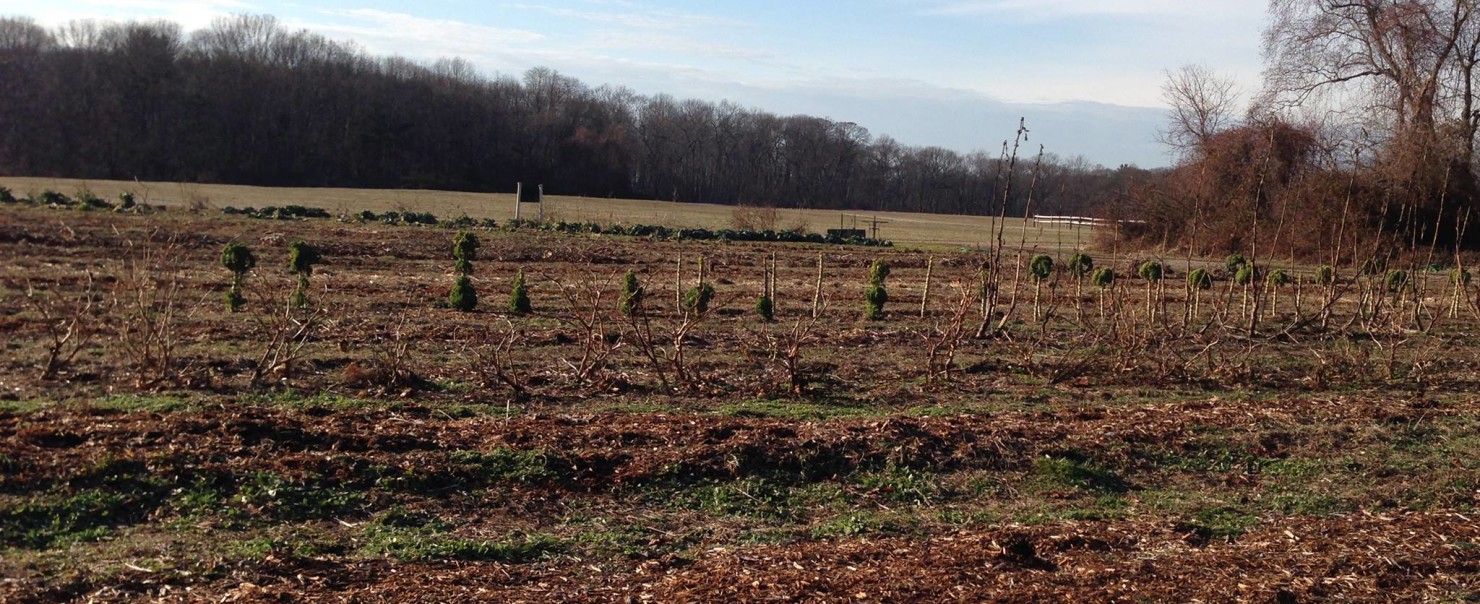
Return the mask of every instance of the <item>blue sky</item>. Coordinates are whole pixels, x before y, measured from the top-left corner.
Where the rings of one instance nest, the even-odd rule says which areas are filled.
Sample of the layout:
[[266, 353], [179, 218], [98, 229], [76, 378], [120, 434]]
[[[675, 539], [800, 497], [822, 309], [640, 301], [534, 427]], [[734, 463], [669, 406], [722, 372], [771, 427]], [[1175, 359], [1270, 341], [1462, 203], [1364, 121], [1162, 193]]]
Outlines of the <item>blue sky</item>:
[[958, 150], [997, 149], [1021, 116], [1028, 119], [1032, 142], [1062, 156], [1083, 155], [1096, 164], [1157, 166], [1169, 160], [1153, 138], [1162, 120], [1160, 90], [1165, 70], [1200, 62], [1236, 79], [1246, 93], [1258, 87], [1260, 33], [1266, 0], [768, 0], [688, 2], [673, 0], [424, 0], [413, 3], [337, 0], [310, 3], [272, 0], [51, 0], [47, 2], [0, 0], [0, 14], [28, 15], [49, 26], [77, 19], [170, 19], [190, 30], [207, 26], [216, 15], [244, 12], [274, 14], [290, 28], [306, 28], [336, 39], [356, 41], [365, 51], [424, 60], [461, 56], [488, 74], [518, 75], [535, 66], [550, 67], [592, 85], [623, 84], [643, 94], [669, 93], [681, 98], [726, 99], [781, 114], [803, 113], [853, 122], [911, 145], [936, 145]]

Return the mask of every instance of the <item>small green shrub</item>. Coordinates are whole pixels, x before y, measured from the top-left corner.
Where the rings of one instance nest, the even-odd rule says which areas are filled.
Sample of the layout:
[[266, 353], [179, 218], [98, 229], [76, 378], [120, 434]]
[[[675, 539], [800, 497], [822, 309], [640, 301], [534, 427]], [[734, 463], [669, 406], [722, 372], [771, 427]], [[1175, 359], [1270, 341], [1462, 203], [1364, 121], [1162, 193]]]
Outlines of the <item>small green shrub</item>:
[[710, 306], [716, 292], [715, 288], [710, 283], [703, 283], [698, 286], [692, 288], [685, 293], [683, 301], [684, 307], [690, 311], [696, 312], [701, 315], [708, 313]]
[[449, 295], [449, 304], [452, 308], [464, 312], [469, 312], [475, 309], [478, 302], [478, 297], [469, 277], [465, 275], [462, 275], [457, 278]]
[[518, 272], [512, 286], [509, 298], [508, 307], [509, 312], [516, 314], [527, 314], [532, 312], [532, 305], [527, 290], [524, 273], [522, 267]]
[[1106, 288], [1113, 284], [1116, 278], [1114, 270], [1109, 267], [1102, 267], [1092, 272], [1090, 279], [1093, 284], [1102, 288]]
[[1240, 254], [1235, 253], [1228, 255], [1225, 259], [1224, 267], [1227, 275], [1232, 275], [1237, 273], [1239, 269], [1247, 265], [1248, 263], [1246, 258]]
[[1407, 272], [1401, 269], [1391, 269], [1385, 274], [1384, 283], [1387, 291], [1391, 293], [1398, 293], [1408, 286], [1409, 282], [1409, 278]]
[[321, 263], [322, 257], [319, 249], [298, 239], [289, 245], [289, 271], [298, 276], [298, 282], [292, 297], [292, 305], [301, 308], [308, 306], [307, 292], [314, 265]]
[[768, 296], [762, 295], [757, 298], [755, 308], [757, 314], [764, 320], [768, 322], [774, 320], [774, 301]]
[[644, 289], [640, 284], [635, 273], [629, 270], [625, 273], [619, 299], [619, 309], [624, 316], [637, 316], [641, 311], [644, 295]]
[[1470, 284], [1472, 276], [1470, 271], [1467, 269], [1459, 268], [1455, 268], [1450, 271], [1450, 276], [1451, 284], [1466, 286]]
[[238, 311], [245, 301], [241, 291], [246, 275], [257, 263], [256, 257], [248, 247], [238, 242], [232, 242], [227, 244], [223, 250], [220, 260], [221, 265], [232, 273], [231, 285], [225, 296], [225, 300], [228, 310], [233, 313]]
[[1248, 264], [1244, 264], [1239, 266], [1233, 275], [1233, 280], [1235, 284], [1242, 286], [1246, 286], [1252, 283], [1254, 275], [1254, 268]]
[[1032, 257], [1029, 264], [1030, 276], [1036, 281], [1042, 281], [1047, 279], [1051, 276], [1054, 266], [1054, 261], [1050, 256], [1041, 254]]
[[314, 266], [322, 262], [321, 250], [303, 241], [299, 240], [291, 243], [289, 247], [290, 251], [289, 258], [289, 269], [291, 273], [311, 276]]
[[1196, 290], [1205, 290], [1210, 289], [1213, 283], [1212, 276], [1208, 271], [1202, 268], [1190, 270], [1187, 276], [1187, 281], [1189, 288]]
[[1328, 264], [1324, 264], [1316, 267], [1313, 278], [1316, 283], [1322, 285], [1329, 285], [1335, 282], [1336, 272], [1334, 267]]
[[1082, 277], [1089, 274], [1094, 268], [1094, 262], [1091, 256], [1084, 253], [1075, 253], [1068, 261], [1066, 268], [1077, 277]]
[[883, 316], [884, 308], [888, 300], [888, 293], [886, 287], [886, 280], [890, 273], [890, 266], [882, 260], [875, 260], [870, 268], [869, 277], [869, 285], [865, 292], [865, 299], [866, 303], [865, 314], [865, 320], [880, 320]]
[[1288, 285], [1291, 281], [1289, 275], [1283, 270], [1277, 269], [1270, 272], [1266, 277], [1266, 283], [1269, 285], [1278, 287]]
[[472, 262], [477, 259], [477, 253], [481, 243], [474, 233], [467, 231], [458, 231], [454, 237], [452, 252], [455, 263], [455, 271], [462, 275], [469, 275], [472, 271]]
[[1137, 272], [1140, 277], [1148, 281], [1159, 281], [1162, 279], [1164, 270], [1163, 265], [1159, 262], [1153, 260], [1142, 263], [1138, 268]]

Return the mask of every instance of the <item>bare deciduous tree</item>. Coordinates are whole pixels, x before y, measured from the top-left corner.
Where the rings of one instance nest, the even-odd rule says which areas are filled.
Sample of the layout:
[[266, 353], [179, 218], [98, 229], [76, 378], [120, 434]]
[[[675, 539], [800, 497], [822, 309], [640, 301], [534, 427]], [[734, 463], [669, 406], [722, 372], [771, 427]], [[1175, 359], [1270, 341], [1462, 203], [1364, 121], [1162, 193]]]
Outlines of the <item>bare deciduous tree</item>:
[[1159, 141], [1177, 150], [1184, 156], [1206, 145], [1213, 135], [1232, 125], [1239, 96], [1233, 79], [1219, 74], [1204, 65], [1188, 64], [1174, 71], [1166, 71], [1167, 79], [1162, 88], [1162, 98], [1172, 109], [1171, 119], [1165, 130], [1158, 133]]

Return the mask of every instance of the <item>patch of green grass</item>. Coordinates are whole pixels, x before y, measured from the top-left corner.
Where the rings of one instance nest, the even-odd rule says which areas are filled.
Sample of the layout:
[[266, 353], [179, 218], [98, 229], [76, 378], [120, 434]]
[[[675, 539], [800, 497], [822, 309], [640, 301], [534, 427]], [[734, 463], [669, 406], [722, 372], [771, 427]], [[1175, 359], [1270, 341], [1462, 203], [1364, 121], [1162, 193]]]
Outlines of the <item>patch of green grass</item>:
[[1270, 503], [1270, 507], [1281, 514], [1290, 515], [1302, 515], [1325, 516], [1355, 511], [1358, 507], [1350, 502], [1329, 494], [1306, 492], [1285, 492], [1274, 496]]
[[1040, 524], [1065, 520], [1081, 520], [1098, 521], [1128, 518], [1130, 511], [1130, 504], [1123, 496], [1112, 494], [1104, 494], [1089, 500], [1081, 500], [1062, 503], [1044, 503], [1029, 506], [1016, 514], [1017, 521], [1027, 524]]
[[1209, 507], [1199, 510], [1190, 521], [1183, 526], [1197, 533], [1206, 539], [1214, 540], [1231, 541], [1240, 537], [1257, 526], [1260, 521], [1256, 515], [1240, 507], [1223, 505]]
[[1086, 456], [1073, 452], [1042, 456], [1034, 460], [1033, 466], [1026, 480], [1027, 484], [1041, 490], [1072, 490], [1093, 493], [1124, 493], [1130, 491], [1130, 485], [1121, 476], [1095, 463]]
[[0, 413], [8, 413], [18, 415], [26, 415], [39, 412], [57, 405], [54, 401], [50, 401], [42, 399], [30, 399], [28, 400], [22, 400], [8, 401], [0, 400]]
[[864, 473], [858, 477], [857, 482], [862, 487], [890, 502], [912, 505], [928, 505], [952, 498], [955, 494], [934, 473], [914, 469], [891, 466], [881, 471]]
[[348, 549], [342, 544], [335, 541], [315, 537], [313, 531], [301, 532], [296, 528], [289, 536], [260, 536], [238, 541], [227, 542], [224, 547], [224, 553], [231, 559], [246, 561], [262, 561], [271, 556], [286, 557], [314, 558], [326, 555], [344, 555]]
[[33, 549], [48, 549], [67, 546], [73, 543], [96, 540], [110, 533], [113, 527], [132, 521], [140, 512], [134, 500], [122, 494], [99, 489], [84, 491], [63, 499], [28, 503], [0, 509], [0, 545]]
[[576, 535], [572, 540], [587, 549], [589, 554], [599, 557], [619, 557], [633, 559], [639, 558], [651, 553], [655, 534], [651, 531], [632, 524], [601, 529], [584, 531]]
[[237, 491], [235, 500], [245, 506], [254, 515], [288, 521], [323, 520], [359, 514], [368, 503], [365, 493], [327, 485], [318, 485], [293, 481], [280, 475], [268, 473], [258, 473], [248, 477]]
[[1162, 451], [1153, 456], [1159, 465], [1173, 470], [1196, 473], [1258, 472], [1273, 460], [1250, 453], [1247, 445], [1212, 436], [1205, 435], [1190, 440], [1178, 451]]
[[124, 412], [167, 413], [174, 413], [193, 409], [193, 405], [184, 399], [174, 396], [160, 395], [119, 394], [106, 396], [92, 401], [88, 404], [91, 408]]
[[1270, 462], [1264, 465], [1263, 472], [1266, 476], [1278, 477], [1288, 480], [1303, 480], [1323, 475], [1331, 471], [1327, 464], [1321, 460], [1298, 458], [1290, 458]]
[[769, 520], [793, 521], [798, 515], [792, 501], [791, 490], [786, 485], [760, 477], [749, 477], [741, 480], [721, 482], [707, 482], [665, 493], [660, 488], [655, 494], [683, 508], [697, 510], [716, 516], [733, 516]]
[[994, 525], [999, 523], [1001, 519], [998, 515], [986, 510], [971, 509], [967, 508], [948, 507], [939, 509], [935, 513], [936, 521], [946, 525], [956, 527], [981, 527]]
[[542, 450], [522, 450], [506, 448], [498, 448], [485, 452], [466, 450], [455, 451], [451, 456], [451, 461], [487, 483], [540, 484], [558, 481], [564, 475], [560, 458]]
[[817, 540], [847, 538], [876, 533], [898, 531], [899, 527], [892, 519], [874, 511], [860, 510], [840, 514], [820, 524], [814, 526], [811, 531], [812, 538]]
[[304, 410], [314, 408], [322, 408], [334, 410], [390, 409], [402, 408], [404, 404], [399, 401], [382, 401], [371, 399], [365, 399], [321, 392], [309, 394], [290, 389], [279, 392], [254, 394], [243, 397], [249, 403], [294, 410]]
[[490, 541], [460, 538], [433, 526], [407, 527], [373, 524], [365, 531], [365, 544], [361, 551], [369, 555], [384, 556], [404, 561], [439, 561], [443, 560], [488, 561], [507, 563], [526, 563], [566, 551], [568, 545], [552, 536], [543, 534], [524, 535], [518, 538], [500, 541]]
[[187, 487], [182, 488], [173, 493], [170, 499], [170, 505], [174, 512], [182, 518], [198, 518], [216, 513], [227, 507], [227, 497], [205, 480], [200, 480]]

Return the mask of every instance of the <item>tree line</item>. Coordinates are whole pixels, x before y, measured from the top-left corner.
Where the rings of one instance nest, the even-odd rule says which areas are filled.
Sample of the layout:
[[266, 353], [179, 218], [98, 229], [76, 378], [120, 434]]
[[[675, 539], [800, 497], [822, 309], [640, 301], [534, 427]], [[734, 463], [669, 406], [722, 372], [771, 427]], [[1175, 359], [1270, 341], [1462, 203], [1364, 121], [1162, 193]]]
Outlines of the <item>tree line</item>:
[[[909, 146], [853, 123], [803, 115], [781, 116], [731, 103], [640, 95], [622, 86], [591, 86], [549, 69], [535, 68], [518, 77], [482, 75], [458, 58], [424, 64], [397, 57], [378, 57], [307, 31], [288, 31], [271, 16], [237, 14], [190, 33], [170, 22], [75, 22], [47, 29], [25, 17], [0, 20], [0, 172], [27, 175], [268, 185], [511, 191], [515, 182], [544, 185], [546, 193], [782, 207], [1021, 215], [1030, 201], [1037, 213], [1088, 213], [1121, 197], [1133, 182], [1153, 175], [1133, 167], [1109, 169], [1024, 146], [1015, 170], [1007, 171], [1007, 150], [962, 153], [938, 147]], [[1003, 187], [1007, 177], [1025, 181], [1021, 186]]]

